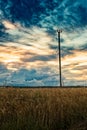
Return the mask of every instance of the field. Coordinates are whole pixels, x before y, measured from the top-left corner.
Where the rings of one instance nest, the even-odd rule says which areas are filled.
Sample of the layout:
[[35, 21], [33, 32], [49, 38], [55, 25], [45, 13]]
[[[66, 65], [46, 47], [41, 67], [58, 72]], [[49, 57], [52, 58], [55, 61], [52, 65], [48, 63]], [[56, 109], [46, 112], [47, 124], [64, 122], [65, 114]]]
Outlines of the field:
[[0, 130], [87, 130], [87, 88], [60, 88], [45, 88], [35, 89], [21, 88], [23, 89], [17, 88], [0, 88]]

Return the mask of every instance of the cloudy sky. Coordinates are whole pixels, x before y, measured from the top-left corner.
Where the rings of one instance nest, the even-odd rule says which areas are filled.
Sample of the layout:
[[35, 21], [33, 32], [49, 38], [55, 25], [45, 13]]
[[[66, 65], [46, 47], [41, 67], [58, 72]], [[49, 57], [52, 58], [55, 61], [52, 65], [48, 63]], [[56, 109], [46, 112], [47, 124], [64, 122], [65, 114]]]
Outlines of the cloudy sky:
[[0, 0], [0, 86], [4, 85], [25, 86], [59, 86], [58, 56], [57, 29], [62, 29], [61, 37], [61, 41], [62, 73], [62, 79], [63, 85], [67, 86], [67, 85], [71, 86], [76, 85], [87, 85], [87, 0]]

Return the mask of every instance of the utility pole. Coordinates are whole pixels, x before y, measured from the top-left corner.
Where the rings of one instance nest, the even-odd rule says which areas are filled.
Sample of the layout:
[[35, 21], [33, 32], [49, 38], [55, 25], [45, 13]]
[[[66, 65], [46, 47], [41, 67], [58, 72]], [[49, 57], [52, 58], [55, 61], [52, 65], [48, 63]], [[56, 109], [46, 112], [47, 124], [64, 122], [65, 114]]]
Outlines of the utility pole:
[[61, 30], [57, 30], [58, 36], [58, 43], [59, 55], [59, 75], [60, 83], [60, 87], [62, 87], [62, 81], [61, 68], [61, 52], [60, 39], [60, 33], [63, 31]]

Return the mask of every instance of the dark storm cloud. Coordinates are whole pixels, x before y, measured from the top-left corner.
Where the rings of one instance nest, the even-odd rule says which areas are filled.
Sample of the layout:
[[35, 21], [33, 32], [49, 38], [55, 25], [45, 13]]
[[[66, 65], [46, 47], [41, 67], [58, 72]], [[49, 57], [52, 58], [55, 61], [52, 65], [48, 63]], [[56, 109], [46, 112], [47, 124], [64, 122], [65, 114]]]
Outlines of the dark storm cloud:
[[0, 42], [6, 41], [7, 38], [8, 40], [8, 36], [9, 36], [7, 32], [6, 34], [6, 29], [3, 24], [4, 23], [0, 22]]
[[18, 35], [12, 36], [14, 35], [8, 34], [10, 33], [6, 31], [9, 29], [6, 28], [2, 22], [0, 22], [0, 43], [1, 41], [0, 45], [4, 45], [4, 42], [13, 42], [19, 38], [19, 36]]
[[[2, 78], [1, 76], [0, 79], [0, 85], [13, 86], [18, 86], [16, 87], [21, 86], [21, 87], [24, 86], [57, 86], [59, 81], [58, 82], [58, 77], [56, 73], [49, 68], [48, 67], [44, 68], [44, 67], [40, 69], [35, 70], [37, 69], [26, 70], [28, 69], [20, 69], [19, 71], [15, 72], [8, 72], [8, 70], [4, 73], [3, 74]], [[7, 75], [4, 74], [7, 73]], [[44, 69], [44, 73], [43, 71]]]
[[64, 56], [73, 54], [75, 52], [73, 52], [75, 48], [73, 47], [62, 47], [61, 50], [62, 54], [61, 55], [63, 58]]
[[55, 55], [45, 55], [47, 56], [41, 55], [36, 55], [38, 56], [33, 56], [30, 58], [29, 58], [24, 59], [26, 58], [20, 60], [24, 60], [22, 61], [27, 62], [30, 61], [28, 62], [41, 61], [49, 61], [57, 58], [57, 56]]
[[[62, 28], [68, 31], [70, 30], [74, 30], [76, 26], [77, 27], [82, 27], [87, 25], [87, 6], [85, 6], [87, 2], [86, 1], [86, 0], [82, 1], [84, 0], [79, 1], [77, 0], [70, 1], [72, 0], [43, 0], [45, 1], [39, 0], [31, 0], [33, 1], [25, 0], [0, 0], [0, 14], [1, 22], [4, 20], [9, 20], [14, 23], [19, 23], [25, 26], [33, 28], [31, 27], [34, 26], [38, 26], [42, 28], [45, 28], [45, 32], [46, 32], [52, 36], [53, 37], [55, 37], [56, 33], [55, 31], [58, 27], [61, 28]], [[2, 25], [0, 26], [3, 26], [3, 30], [1, 28], [0, 35], [4, 35], [1, 37], [1, 41], [5, 41], [7, 37], [8, 42], [9, 41], [11, 41], [15, 39], [15, 42], [18, 38], [18, 36], [10, 36], [10, 38], [6, 32], [5, 33], [4, 26]], [[23, 32], [25, 30], [19, 30]], [[24, 33], [28, 33], [30, 32], [26, 32]], [[4, 30], [4, 32], [2, 31]]]
[[4, 66], [0, 61], [0, 74], [1, 74], [7, 71], [5, 64]]
[[[0, 47], [0, 61], [2, 61], [2, 65], [0, 67], [0, 83], [5, 81], [5, 84], [14, 85], [31, 86], [35, 86], [54, 85], [52, 86], [58, 85], [59, 81], [58, 80], [58, 76], [56, 73], [58, 72], [58, 68], [57, 62], [56, 60], [58, 55], [56, 55], [55, 56], [56, 50], [58, 54], [57, 38], [56, 40], [57, 35], [57, 31], [56, 33], [57, 28], [59, 28], [63, 29], [63, 32], [61, 36], [61, 49], [62, 59], [66, 58], [65, 59], [64, 65], [62, 66], [64, 70], [64, 75], [66, 84], [69, 85], [75, 81], [79, 79], [80, 79], [82, 83], [82, 80], [87, 79], [86, 74], [86, 54], [83, 50], [87, 50], [87, 27], [86, 29], [87, 21], [87, 0], [32, 0], [0, 0], [0, 23], [1, 21], [0, 28], [0, 46], [2, 45], [5, 47]], [[81, 76], [84, 71], [84, 75], [81, 80]], [[78, 52], [77, 50], [82, 50], [82, 55], [81, 53], [80, 55], [81, 51]], [[75, 84], [79, 84], [78, 80]], [[43, 66], [47, 66], [44, 69]], [[49, 65], [49, 69], [47, 68]], [[37, 69], [40, 68], [41, 66], [41, 69]], [[6, 66], [3, 65], [8, 65]], [[71, 78], [73, 77], [74, 79]]]
[[11, 74], [11, 71], [9, 70], [7, 70], [6, 66], [1, 63], [0, 64], [0, 86], [2, 86], [6, 85], [7, 80], [9, 75]]
[[[45, 11], [44, 11], [45, 13], [41, 15], [41, 21], [40, 23], [42, 26], [47, 28], [47, 30], [50, 30], [56, 26], [59, 27], [64, 28], [68, 30], [71, 30], [78, 26], [78, 27], [85, 26], [87, 23], [87, 7], [84, 7], [84, 4], [86, 3], [82, 2], [84, 3], [83, 5], [77, 0], [78, 1], [74, 0], [72, 1], [68, 0], [58, 1], [54, 0], [48, 1], [49, 0], [45, 1], [40, 2], [42, 3], [41, 6], [43, 7]], [[81, 13], [84, 12], [84, 15]]]
[[11, 0], [7, 1], [9, 0], [0, 0], [1, 7], [1, 11], [2, 10], [5, 17], [6, 18], [12, 21], [13, 22], [21, 21], [19, 22], [27, 26], [28, 26], [32, 24], [36, 24], [38, 22], [40, 13], [42, 12], [42, 9], [39, 5], [39, 1], [37, 0], [31, 0], [33, 1], [26, 0], [22, 0], [18, 1], [20, 0], [13, 0], [15, 1]]
[[87, 70], [87, 65], [82, 65], [84, 66], [80, 66], [74, 67], [74, 70], [84, 70], [82, 69]]
[[[62, 46], [61, 47], [61, 56], [63, 57], [67, 55], [73, 54], [73, 52], [75, 49], [75, 47], [71, 47], [67, 46], [68, 47]], [[58, 45], [50, 45], [50, 48], [56, 51], [57, 54], [58, 52]]]
[[80, 50], [87, 50], [87, 43], [83, 44], [85, 45], [80, 46]]
[[5, 31], [5, 29], [4, 25], [0, 22], [0, 37], [4, 35]]
[[87, 3], [86, 0], [82, 1], [74, 0], [73, 1], [69, 0], [62, 0], [64, 1], [58, 0], [43, 0], [45, 1], [39, 0], [31, 0], [33, 1], [25, 0], [6, 0], [0, 0], [1, 10], [3, 13], [4, 17], [10, 20], [15, 23], [15, 22], [19, 22], [26, 26], [36, 25], [39, 26], [47, 28], [47, 31], [51, 33], [52, 32], [53, 34], [53, 27], [55, 26], [59, 26], [64, 27], [69, 26], [73, 27], [78, 26], [83, 26], [87, 25], [87, 7], [84, 5]]

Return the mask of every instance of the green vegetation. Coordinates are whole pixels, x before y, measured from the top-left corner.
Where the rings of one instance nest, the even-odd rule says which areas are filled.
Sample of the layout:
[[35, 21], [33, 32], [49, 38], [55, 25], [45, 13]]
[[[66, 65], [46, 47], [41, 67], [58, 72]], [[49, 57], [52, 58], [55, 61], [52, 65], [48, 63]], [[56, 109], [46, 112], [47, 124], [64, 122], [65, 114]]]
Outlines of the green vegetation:
[[68, 89], [62, 88], [63, 89], [58, 88], [50, 89], [51, 88], [35, 89], [31, 89], [25, 88], [27, 89], [13, 88], [0, 88], [0, 130], [87, 130], [87, 88], [66, 88]]

